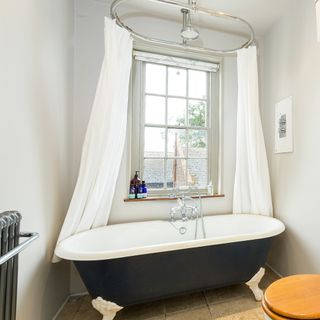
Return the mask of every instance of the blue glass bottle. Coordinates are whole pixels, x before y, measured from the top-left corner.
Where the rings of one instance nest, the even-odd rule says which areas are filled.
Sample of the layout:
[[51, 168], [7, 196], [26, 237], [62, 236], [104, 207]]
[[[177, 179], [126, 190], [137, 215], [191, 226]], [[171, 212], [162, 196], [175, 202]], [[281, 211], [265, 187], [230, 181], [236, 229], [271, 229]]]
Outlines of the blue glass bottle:
[[142, 185], [142, 190], [143, 198], [147, 198], [147, 187], [145, 181], [142, 181], [141, 187]]

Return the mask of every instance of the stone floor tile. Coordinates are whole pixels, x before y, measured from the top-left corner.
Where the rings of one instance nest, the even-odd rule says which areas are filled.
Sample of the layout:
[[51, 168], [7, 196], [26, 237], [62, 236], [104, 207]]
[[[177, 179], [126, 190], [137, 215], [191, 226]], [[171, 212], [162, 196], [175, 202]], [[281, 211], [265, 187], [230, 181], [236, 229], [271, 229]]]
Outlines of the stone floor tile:
[[164, 300], [166, 314], [196, 308], [200, 306], [206, 306], [206, 301], [203, 293], [201, 292], [199, 293], [195, 293], [181, 296]]
[[214, 319], [224, 318], [225, 317], [240, 313], [247, 312], [255, 310], [260, 307], [260, 302], [255, 301], [254, 297], [253, 296], [248, 296], [250, 297], [245, 296], [235, 299], [224, 301], [220, 303], [210, 304], [209, 305], [210, 310], [212, 315]]
[[87, 295], [83, 296], [79, 310], [79, 312], [83, 312], [85, 311], [93, 308], [92, 303], [92, 299], [90, 295]]
[[78, 297], [74, 297], [70, 298], [59, 315], [56, 320], [73, 320], [79, 309], [81, 305], [83, 298], [82, 296], [76, 296]]
[[226, 301], [237, 299], [241, 297], [253, 297], [252, 291], [245, 285], [241, 285], [236, 285], [222, 288], [205, 291], [205, 296], [208, 304], [215, 304], [220, 303]]
[[183, 312], [179, 312], [168, 314], [166, 316], [166, 320], [212, 320], [212, 318], [208, 307], [201, 307], [196, 309], [181, 311]]
[[135, 306], [127, 307], [118, 312], [117, 315], [114, 320], [153, 320], [164, 319], [165, 317], [165, 309], [163, 300], [158, 302], [155, 302], [143, 304]]
[[256, 310], [242, 311], [244, 312], [235, 313], [231, 315], [225, 316], [221, 316], [215, 317], [212, 319], [217, 320], [264, 320], [263, 314], [261, 310], [259, 309], [254, 309]]
[[102, 315], [97, 311], [95, 309], [91, 308], [92, 309], [88, 309], [81, 312], [79, 311], [76, 315], [72, 320], [100, 320], [102, 319]]

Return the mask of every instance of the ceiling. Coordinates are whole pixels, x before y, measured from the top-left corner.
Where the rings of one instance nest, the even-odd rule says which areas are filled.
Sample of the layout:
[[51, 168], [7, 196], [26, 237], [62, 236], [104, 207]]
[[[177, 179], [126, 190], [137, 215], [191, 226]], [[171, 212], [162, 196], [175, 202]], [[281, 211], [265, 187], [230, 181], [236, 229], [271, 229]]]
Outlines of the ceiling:
[[[198, 0], [197, 2], [198, 6], [211, 9], [218, 11], [223, 11], [232, 15], [238, 16], [248, 21], [253, 27], [257, 36], [262, 36], [284, 13], [290, 4], [291, 0]], [[181, 13], [175, 8], [162, 4], [154, 3], [149, 0], [128, 0], [128, 3], [124, 5], [119, 9], [119, 13], [124, 14], [130, 17], [130, 15], [152, 16], [173, 20], [181, 21]], [[217, 18], [215, 22], [211, 17], [195, 15], [194, 19], [195, 23], [203, 27], [214, 28], [218, 29], [223, 28], [230, 31], [234, 28], [235, 33], [242, 33], [246, 30], [241, 30], [241, 26], [237, 26], [230, 24], [229, 26], [223, 25], [227, 22], [220, 22]], [[113, 0], [95, 0], [97, 1], [111, 3]], [[179, 1], [187, 3], [187, 0], [181, 0]]]
[[209, 8], [235, 15], [245, 19], [253, 26], [257, 35], [263, 35], [272, 25], [276, 21], [281, 17], [290, 4], [292, 5], [292, 0], [199, 0], [197, 5]]

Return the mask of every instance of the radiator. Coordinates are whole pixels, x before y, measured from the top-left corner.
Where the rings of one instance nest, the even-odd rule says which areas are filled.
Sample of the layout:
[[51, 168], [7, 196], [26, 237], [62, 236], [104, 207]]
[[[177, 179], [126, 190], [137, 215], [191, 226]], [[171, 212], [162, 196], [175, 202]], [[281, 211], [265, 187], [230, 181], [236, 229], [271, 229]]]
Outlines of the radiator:
[[[18, 271], [18, 254], [28, 246], [33, 241], [38, 237], [38, 233], [20, 233], [20, 226], [21, 216], [19, 212], [15, 211], [7, 211], [9, 212], [0, 213], [0, 320], [15, 320], [16, 318]], [[19, 244], [19, 237], [25, 237], [28, 239]]]

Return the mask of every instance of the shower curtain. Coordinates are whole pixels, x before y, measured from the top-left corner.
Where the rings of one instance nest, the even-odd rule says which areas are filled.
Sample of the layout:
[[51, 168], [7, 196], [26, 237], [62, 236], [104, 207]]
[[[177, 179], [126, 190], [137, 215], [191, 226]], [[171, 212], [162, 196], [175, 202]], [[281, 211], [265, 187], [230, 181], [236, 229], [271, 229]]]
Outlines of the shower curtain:
[[[129, 83], [132, 61], [132, 40], [128, 31], [116, 25], [115, 21], [105, 18], [105, 54], [99, 80], [83, 147], [79, 175], [71, 202], [61, 231], [57, 243], [76, 233], [107, 224], [110, 212], [125, 142], [127, 121], [127, 112], [129, 88]], [[53, 262], [59, 261], [58, 257], [54, 255]]]
[[259, 106], [258, 71], [257, 62], [257, 53], [255, 45], [250, 47], [242, 49], [237, 52], [238, 76], [238, 99], [237, 122], [236, 166], [233, 203], [233, 213], [248, 213], [272, 216], [273, 213], [271, 195], [268, 164], [261, 122]]

